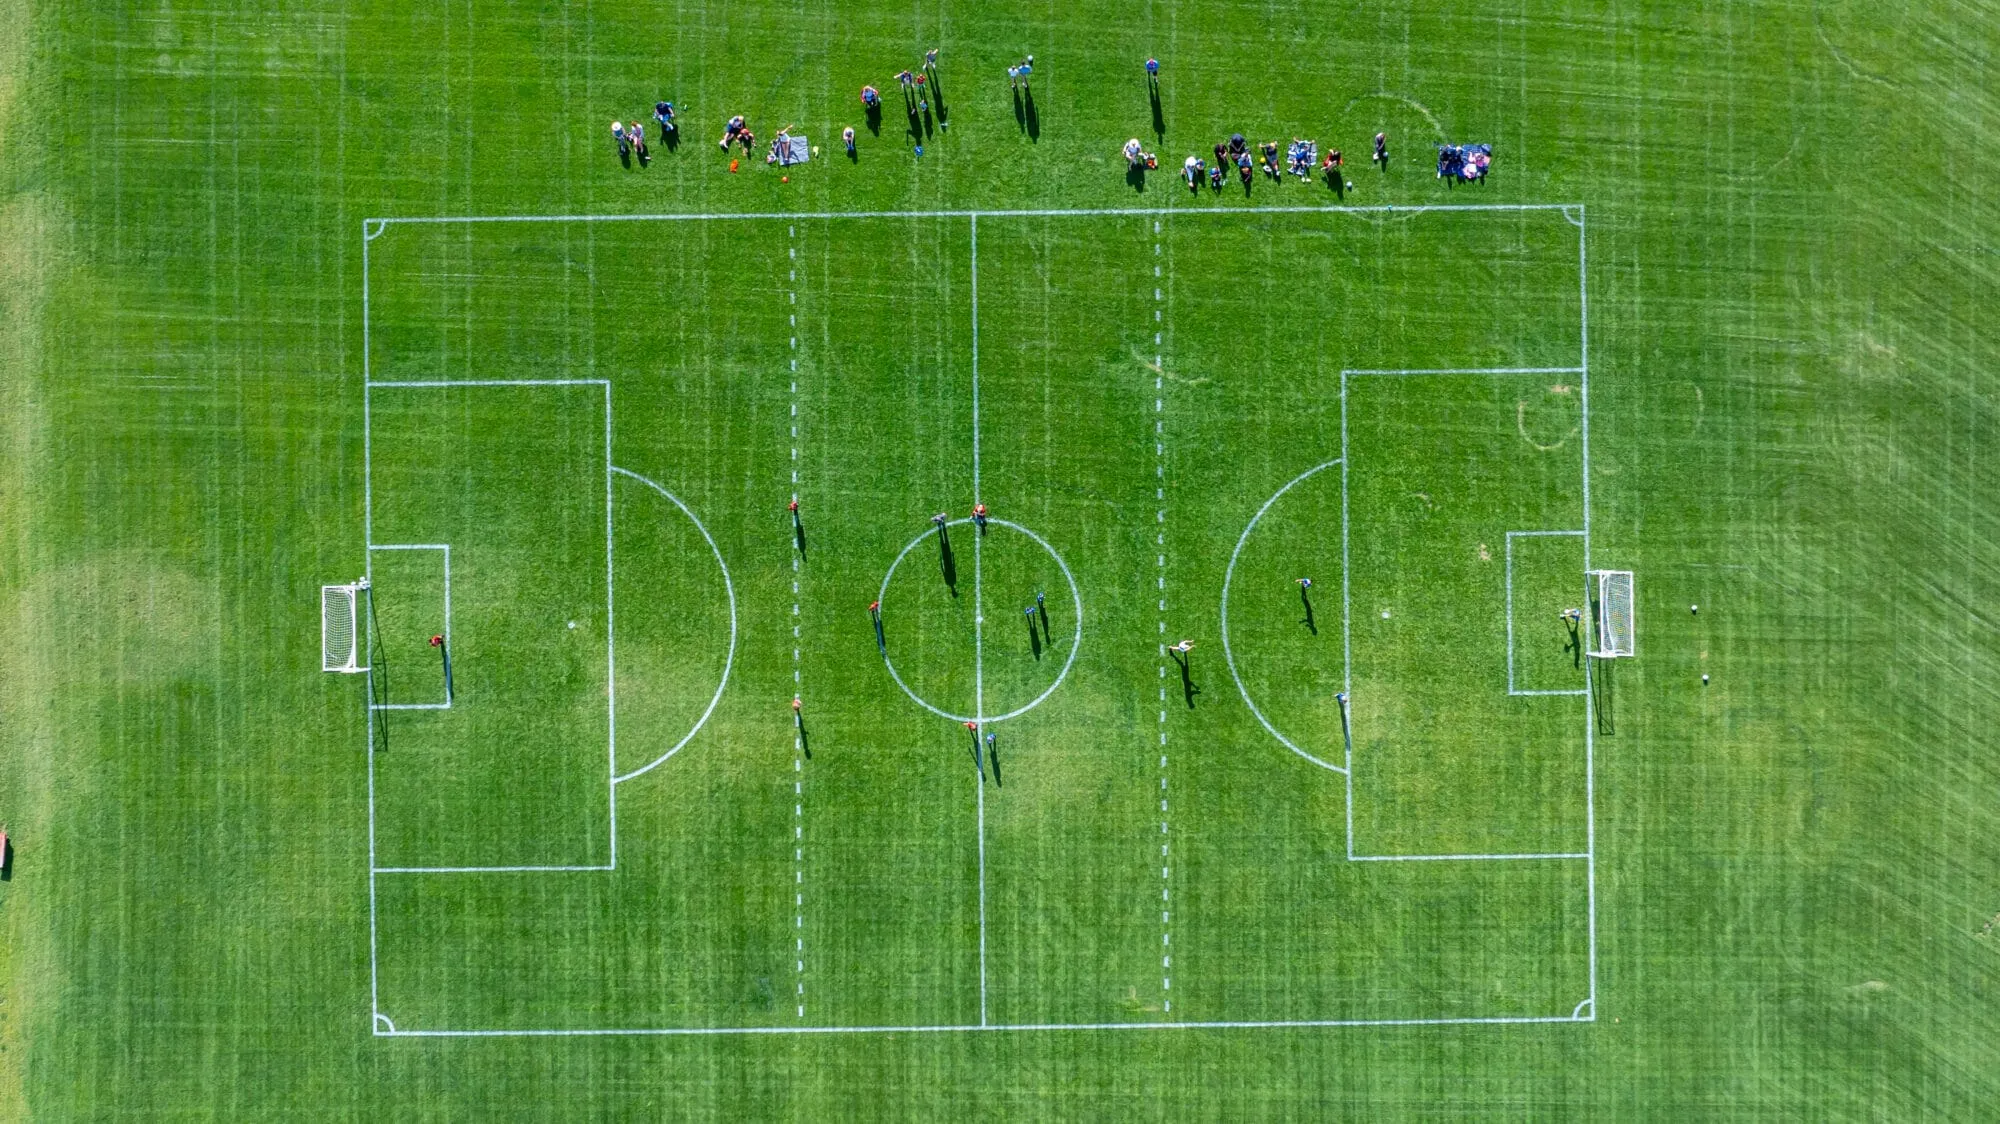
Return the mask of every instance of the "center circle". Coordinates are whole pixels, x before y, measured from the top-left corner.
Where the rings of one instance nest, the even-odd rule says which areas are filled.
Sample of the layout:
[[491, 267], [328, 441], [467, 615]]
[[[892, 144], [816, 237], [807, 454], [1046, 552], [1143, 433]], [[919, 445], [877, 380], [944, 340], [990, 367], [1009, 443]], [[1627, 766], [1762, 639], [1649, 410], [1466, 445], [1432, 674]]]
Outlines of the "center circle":
[[[998, 518], [988, 518], [988, 526], [1018, 533], [1040, 547], [1057, 566], [1071, 594], [1070, 610], [1069, 650], [1055, 679], [1026, 703], [994, 714], [962, 714], [926, 699], [902, 677], [885, 643], [882, 652], [884, 664], [893, 680], [914, 703], [939, 716], [955, 722], [995, 723], [1018, 717], [1046, 700], [1066, 680], [1082, 643], [1082, 604], [1079, 588], [1066, 562], [1050, 544], [1034, 532], [1014, 522]], [[889, 590], [900, 566], [924, 541], [948, 534], [951, 528], [972, 525], [972, 518], [960, 518], [924, 531], [903, 547], [884, 575], [878, 595], [886, 622], [897, 620], [889, 602]], [[975, 634], [975, 699], [983, 694], [984, 635]], [[983, 605], [974, 604], [972, 614], [976, 627], [983, 631], [986, 622]], [[975, 601], [983, 596], [981, 576], [975, 572], [973, 580]], [[980, 564], [975, 554], [975, 571]], [[976, 553], [982, 544], [974, 543]]]

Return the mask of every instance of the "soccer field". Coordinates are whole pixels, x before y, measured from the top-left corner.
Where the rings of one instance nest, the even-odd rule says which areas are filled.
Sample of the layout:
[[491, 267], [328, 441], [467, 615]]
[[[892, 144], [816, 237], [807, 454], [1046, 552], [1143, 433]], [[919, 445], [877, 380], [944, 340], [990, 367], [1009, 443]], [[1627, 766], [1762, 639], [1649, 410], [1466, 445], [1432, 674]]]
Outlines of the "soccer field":
[[[1590, 771], [1583, 657], [1557, 611], [1585, 600], [1583, 208], [1500, 206], [1434, 211], [948, 213], [619, 222], [617, 243], [671, 243], [734, 225], [729, 297], [670, 253], [597, 254], [595, 222], [367, 223], [366, 503], [376, 627], [371, 772], [374, 1021], [381, 1032], [1035, 1027], [1589, 1018], [1592, 996]], [[563, 280], [582, 263], [607, 291], [642, 292], [676, 314], [667, 333], [572, 305]], [[423, 648], [455, 627], [453, 698]], [[1457, 299], [1467, 260], [1480, 265], [1486, 300]], [[1342, 734], [1341, 692], [1354, 697], [1359, 759]], [[1259, 307], [1296, 322], [1244, 326]]]
[[[1189, 7], [525, 9], [497, 6], [89, 7], [28, 3], [0, 17], [0, 365], [3, 381], [0, 745], [0, 1117], [1763, 1116], [1979, 1119], [2000, 1096], [2000, 768], [1994, 761], [1993, 531], [1995, 204], [1962, 157], [1994, 142], [1993, 14], [1928, 5]], [[1233, 131], [1345, 149], [1339, 182], [1258, 175], [1191, 192], [1173, 173]], [[820, 151], [785, 170], [712, 146], [734, 112], [767, 139], [788, 121]], [[623, 162], [603, 128], [672, 96], [685, 137]], [[1598, 571], [1635, 574], [1636, 659], [1593, 656], [1625, 609], [1599, 593]], [[1433, 175], [1435, 143], [1492, 143], [1491, 179], [1452, 186]], [[893, 74], [942, 48], [906, 130]], [[1127, 175], [1118, 146], [1136, 134], [1161, 168]], [[879, 123], [853, 97], [868, 81], [892, 103]], [[1010, 91], [1006, 67], [1034, 53], [1031, 87]]]

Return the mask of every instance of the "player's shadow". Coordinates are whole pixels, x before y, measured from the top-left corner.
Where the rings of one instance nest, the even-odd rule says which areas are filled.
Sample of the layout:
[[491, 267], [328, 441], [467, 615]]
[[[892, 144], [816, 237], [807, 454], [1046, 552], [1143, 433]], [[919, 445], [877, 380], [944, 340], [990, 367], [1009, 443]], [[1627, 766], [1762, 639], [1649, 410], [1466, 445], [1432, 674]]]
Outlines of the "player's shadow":
[[997, 746], [997, 740], [988, 743], [988, 759], [991, 766], [995, 787], [1003, 787], [1001, 768]]
[[1615, 736], [1615, 660], [1597, 659], [1589, 662], [1587, 674], [1593, 715], [1598, 735]]
[[812, 759], [812, 753], [810, 747], [810, 736], [808, 727], [802, 716], [799, 716], [795, 723], [796, 731], [799, 743], [799, 747], [804, 758], [808, 760]]
[[0, 882], [11, 881], [14, 855], [14, 849], [10, 838], [0, 850]]
[[1316, 620], [1313, 605], [1307, 592], [1301, 588], [1301, 598], [1305, 615], [1301, 622], [1309, 631], [1312, 635], [1317, 636]]
[[1023, 124], [1028, 137], [1031, 142], [1038, 142], [1041, 131], [1041, 125], [1035, 100], [1031, 89], [1024, 89], [1023, 93], [1024, 111]]
[[1023, 615], [1027, 625], [1027, 629], [1030, 639], [1032, 656], [1038, 661], [1042, 658], [1043, 643], [1041, 634], [1037, 628], [1034, 614], [1032, 610]]
[[880, 101], [866, 105], [865, 110], [865, 124], [871, 134], [879, 138], [881, 130], [882, 114]]
[[1129, 165], [1126, 177], [1126, 182], [1135, 192], [1143, 193], [1146, 186], [1145, 168], [1143, 163]]
[[793, 521], [795, 547], [802, 558], [807, 555], [807, 536], [802, 521], [795, 517]]
[[939, 528], [941, 575], [952, 597], [958, 597], [956, 589], [957, 574], [955, 556], [945, 529]]
[[664, 146], [669, 153], [677, 152], [680, 142], [678, 127], [667, 128], [663, 131], [661, 139]]
[[[367, 676], [371, 708], [391, 701], [391, 665], [386, 649], [380, 642], [381, 631], [374, 604], [372, 592], [366, 592], [367, 610], [369, 621], [369, 669]], [[395, 712], [385, 709], [377, 709], [373, 726], [375, 734], [375, 752], [387, 754], [390, 746], [390, 717]]]
[[942, 91], [942, 86], [936, 72], [932, 71], [928, 76], [930, 93], [929, 97], [932, 102], [937, 122], [942, 126], [947, 120], [947, 109], [945, 97]]
[[1578, 621], [1565, 619], [1567, 638], [1563, 647], [1563, 651], [1571, 656], [1573, 668], [1580, 670], [1583, 666], [1583, 643], [1580, 633]]
[[1158, 79], [1149, 77], [1148, 89], [1152, 120], [1152, 128], [1156, 136], [1156, 141], [1163, 141], [1165, 126], [1160, 88]]
[[1191, 679], [1191, 661], [1189, 656], [1170, 650], [1169, 654], [1174, 658], [1180, 672], [1182, 689], [1187, 707], [1193, 710], [1196, 695], [1200, 693], [1200, 689]]

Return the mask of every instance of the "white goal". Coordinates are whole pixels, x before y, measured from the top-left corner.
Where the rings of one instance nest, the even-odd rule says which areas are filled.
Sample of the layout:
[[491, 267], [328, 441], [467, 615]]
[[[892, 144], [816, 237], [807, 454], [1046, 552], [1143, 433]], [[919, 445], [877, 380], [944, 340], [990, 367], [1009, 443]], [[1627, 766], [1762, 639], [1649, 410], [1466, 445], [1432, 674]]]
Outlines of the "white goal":
[[367, 579], [363, 578], [352, 584], [322, 586], [322, 629], [323, 671], [353, 673], [369, 670], [359, 661], [360, 651], [357, 605], [357, 594], [368, 589]]
[[1589, 653], [1592, 657], [1603, 658], [1629, 657], [1635, 655], [1635, 608], [1633, 594], [1633, 574], [1629, 571], [1594, 570], [1589, 572], [1596, 580], [1596, 594], [1597, 649]]

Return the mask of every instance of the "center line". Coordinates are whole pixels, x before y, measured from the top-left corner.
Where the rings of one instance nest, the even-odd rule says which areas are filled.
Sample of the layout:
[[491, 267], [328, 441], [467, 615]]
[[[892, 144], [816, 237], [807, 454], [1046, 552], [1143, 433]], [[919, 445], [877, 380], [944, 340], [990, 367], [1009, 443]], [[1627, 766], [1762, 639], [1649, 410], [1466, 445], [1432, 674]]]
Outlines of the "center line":
[[[971, 394], [973, 489], [973, 504], [980, 504], [978, 337], [978, 291], [977, 214], [970, 217]], [[983, 772], [976, 774], [978, 852], [980, 1023], [984, 1027], [988, 1022], [986, 883], [984, 832], [984, 779]], [[980, 528], [975, 526], [973, 536], [975, 560], [975, 720], [983, 725], [986, 719], [983, 701], [983, 615], [981, 541]]]

